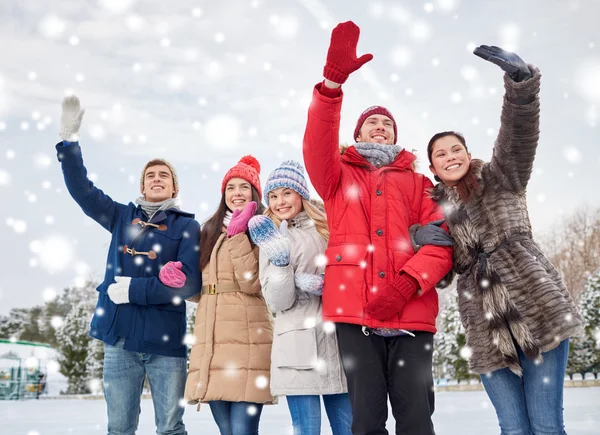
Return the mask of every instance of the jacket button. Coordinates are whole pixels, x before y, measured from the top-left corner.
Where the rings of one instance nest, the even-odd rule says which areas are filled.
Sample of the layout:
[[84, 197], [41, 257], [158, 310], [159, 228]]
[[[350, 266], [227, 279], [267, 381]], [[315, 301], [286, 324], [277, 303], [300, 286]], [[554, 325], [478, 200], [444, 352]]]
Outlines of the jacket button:
[[379, 231], [378, 229], [376, 233], [378, 236], [382, 236], [383, 234], [383, 230], [379, 229]]
[[376, 193], [377, 196], [380, 196], [382, 194], [381, 190], [377, 190]]
[[381, 271], [380, 270], [379, 275], [382, 279], [383, 278], [385, 277], [385, 272]]
[[342, 260], [342, 256], [341, 255], [337, 255], [336, 257], [336, 261], [338, 262]]

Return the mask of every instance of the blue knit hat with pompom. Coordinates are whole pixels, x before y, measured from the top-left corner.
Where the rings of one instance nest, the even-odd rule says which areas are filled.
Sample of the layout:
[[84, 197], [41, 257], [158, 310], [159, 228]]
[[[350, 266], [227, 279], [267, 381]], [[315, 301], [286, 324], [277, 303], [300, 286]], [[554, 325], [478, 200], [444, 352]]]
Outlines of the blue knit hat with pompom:
[[310, 196], [306, 180], [304, 176], [304, 168], [300, 163], [293, 160], [288, 160], [281, 163], [281, 165], [270, 173], [265, 186], [263, 190], [264, 194], [264, 201], [268, 204], [269, 200], [268, 198], [269, 192], [279, 188], [289, 188], [293, 190], [306, 200], [310, 200]]

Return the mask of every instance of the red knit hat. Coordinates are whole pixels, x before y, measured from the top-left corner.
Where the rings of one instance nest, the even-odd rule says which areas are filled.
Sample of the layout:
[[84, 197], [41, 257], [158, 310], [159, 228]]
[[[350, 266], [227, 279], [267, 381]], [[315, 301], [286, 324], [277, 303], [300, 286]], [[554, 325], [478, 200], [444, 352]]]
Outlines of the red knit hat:
[[240, 159], [238, 163], [227, 172], [222, 182], [221, 193], [223, 194], [228, 181], [234, 178], [241, 178], [249, 182], [257, 191], [260, 197], [262, 197], [262, 193], [261, 189], [259, 176], [261, 168], [260, 164], [256, 158], [250, 155], [246, 155]]
[[354, 132], [354, 141], [358, 136], [361, 128], [366, 119], [371, 116], [377, 114], [386, 116], [392, 120], [393, 124], [394, 139], [393, 144], [396, 144], [398, 135], [397, 134], [397, 127], [396, 122], [393, 116], [389, 110], [382, 106], [372, 106], [365, 109], [358, 119]]

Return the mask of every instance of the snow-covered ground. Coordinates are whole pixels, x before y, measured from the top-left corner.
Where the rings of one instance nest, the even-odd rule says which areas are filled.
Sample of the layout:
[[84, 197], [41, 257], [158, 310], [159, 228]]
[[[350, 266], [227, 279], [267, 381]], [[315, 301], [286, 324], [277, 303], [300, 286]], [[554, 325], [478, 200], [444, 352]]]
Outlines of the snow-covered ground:
[[[88, 435], [106, 434], [105, 404], [103, 400], [41, 400], [37, 401], [5, 402], [0, 403], [0, 433], [9, 435], [63, 435], [67, 434]], [[483, 390], [474, 392], [441, 392], [436, 395], [436, 410], [434, 417], [437, 435], [494, 435], [499, 433], [494, 412]], [[566, 429], [570, 435], [590, 435], [599, 433], [600, 421], [600, 388], [567, 388], [565, 392], [565, 409]], [[265, 407], [261, 418], [260, 435], [284, 435], [291, 434], [291, 422], [284, 399], [278, 405]], [[198, 413], [191, 406], [186, 409], [185, 421], [189, 434], [220, 435], [208, 407], [203, 405]], [[155, 434], [152, 404], [150, 400], [143, 400], [138, 435]], [[324, 421], [322, 430], [322, 434], [332, 434]], [[393, 421], [391, 417], [388, 422], [388, 430], [393, 434]]]

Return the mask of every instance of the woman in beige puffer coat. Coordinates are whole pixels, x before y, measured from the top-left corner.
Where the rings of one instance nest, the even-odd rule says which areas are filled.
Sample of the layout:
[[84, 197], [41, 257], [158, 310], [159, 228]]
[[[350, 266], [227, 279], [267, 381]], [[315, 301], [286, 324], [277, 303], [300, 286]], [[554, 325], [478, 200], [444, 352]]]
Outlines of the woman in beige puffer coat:
[[[302, 166], [294, 161], [285, 161], [271, 173], [264, 189], [266, 202], [270, 205], [265, 216], [254, 216], [249, 223], [250, 235], [260, 249], [260, 281], [268, 304], [275, 313], [274, 341], [271, 357], [271, 394], [286, 396], [295, 433], [306, 435], [320, 434], [321, 416], [320, 396], [322, 396], [332, 431], [334, 435], [351, 435], [352, 414], [334, 324], [322, 320], [322, 292], [324, 263], [319, 261], [325, 250], [329, 235], [325, 214], [309, 202], [309, 193]], [[277, 230], [276, 225], [280, 227], [281, 233]]]
[[246, 156], [235, 166], [228, 171], [222, 183], [222, 198], [218, 211], [203, 225], [200, 238], [201, 264], [203, 286], [201, 294], [196, 297], [197, 307], [194, 331], [195, 343], [191, 351], [189, 371], [185, 391], [185, 399], [190, 403], [209, 403], [214, 418], [222, 435], [258, 434], [258, 426], [263, 404], [272, 404], [274, 399], [270, 392], [270, 358], [273, 332], [272, 325], [272, 316], [263, 297], [258, 276], [258, 248], [252, 244], [246, 232], [249, 219], [256, 213], [262, 213], [264, 207], [260, 202], [259, 162], [251, 156]]

